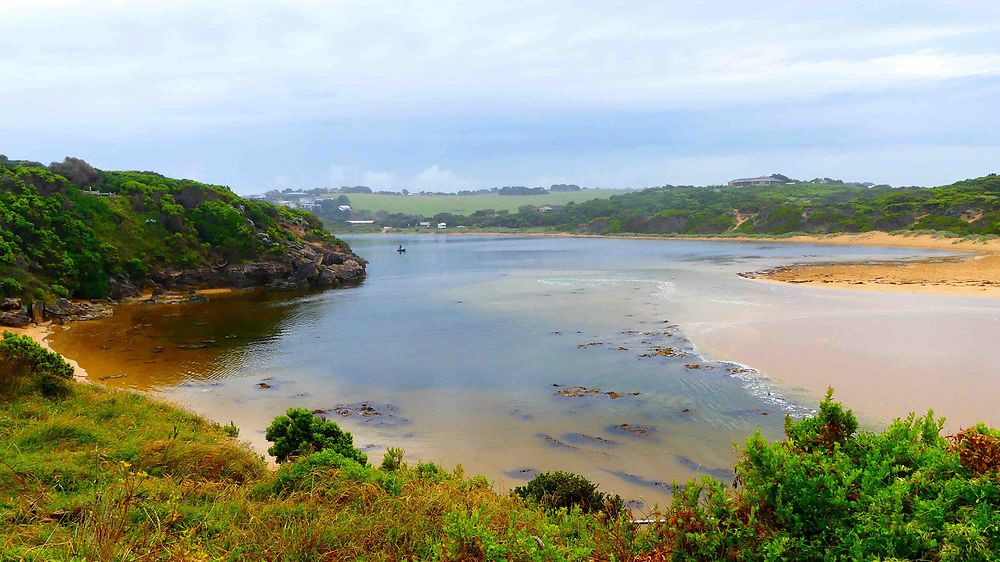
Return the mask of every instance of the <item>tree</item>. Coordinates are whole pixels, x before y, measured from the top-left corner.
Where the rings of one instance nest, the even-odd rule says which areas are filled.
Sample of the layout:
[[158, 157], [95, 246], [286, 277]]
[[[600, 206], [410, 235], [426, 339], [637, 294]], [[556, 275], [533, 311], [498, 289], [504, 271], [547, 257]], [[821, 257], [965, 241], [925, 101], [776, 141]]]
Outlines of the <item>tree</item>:
[[348, 432], [341, 430], [335, 422], [325, 420], [304, 408], [290, 408], [285, 414], [274, 419], [266, 430], [265, 438], [273, 444], [267, 451], [280, 463], [295, 457], [329, 449], [347, 458], [355, 460], [363, 465], [367, 463], [366, 455], [353, 446], [353, 436]]
[[602, 511], [614, 516], [622, 510], [624, 501], [618, 496], [600, 492], [597, 485], [581, 475], [562, 471], [540, 473], [524, 486], [514, 488], [513, 494], [523, 499], [531, 501], [551, 510], [562, 508], [569, 509], [577, 505], [583, 512]]

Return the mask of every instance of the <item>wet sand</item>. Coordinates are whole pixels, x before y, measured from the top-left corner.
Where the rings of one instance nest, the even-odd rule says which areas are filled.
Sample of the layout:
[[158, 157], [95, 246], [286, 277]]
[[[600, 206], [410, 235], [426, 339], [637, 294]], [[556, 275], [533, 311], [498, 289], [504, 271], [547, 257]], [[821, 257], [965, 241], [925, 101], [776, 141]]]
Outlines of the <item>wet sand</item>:
[[[4, 327], [0, 327], [0, 333], [8, 331], [20, 335], [27, 336], [46, 349], [54, 351], [48, 340], [53, 330], [53, 325], [50, 323], [44, 323], [40, 325], [30, 325], [24, 328]], [[77, 361], [70, 357], [64, 356], [64, 358], [74, 369], [74, 378], [80, 382], [89, 382], [87, 371], [81, 367]]]
[[[1000, 426], [1000, 411], [995, 407], [1000, 397], [1000, 348], [994, 342], [1000, 327], [1000, 307], [997, 300], [973, 296], [922, 293], [859, 291], [827, 286], [808, 286], [747, 280], [747, 303], [722, 306], [695, 302], [679, 323], [708, 358], [722, 358], [749, 365], [777, 382], [804, 390], [818, 400], [831, 385], [835, 390], [835, 397], [873, 425], [883, 425], [910, 412], [923, 413], [930, 409], [947, 418], [946, 431], [953, 431], [981, 422]], [[753, 306], [766, 301], [768, 306]]]
[[851, 264], [826, 264], [782, 267], [755, 275], [756, 278], [788, 283], [866, 290], [946, 294], [1000, 297], [1000, 254], [986, 254], [953, 259], [941, 259], [906, 262], [863, 263]]
[[[823, 235], [804, 235], [785, 237], [731, 236], [606, 235], [562, 233], [501, 233], [502, 234], [516, 236], [535, 236], [661, 240], [684, 240], [865, 246], [878, 246], [956, 251], [975, 254], [960, 258], [864, 263], [813, 264], [784, 266], [773, 270], [752, 273], [748, 277], [779, 282], [865, 290], [882, 291], [1000, 297], [1000, 240], [995, 239], [986, 241], [921, 234], [894, 234], [883, 232]], [[452, 231], [443, 234], [465, 236], [489, 236], [497, 233]]]
[[[918, 233], [892, 233], [877, 231], [861, 233], [833, 234], [813, 234], [789, 236], [754, 236], [710, 235], [705, 236], [640, 234], [590, 234], [561, 232], [517, 231], [467, 231], [451, 230], [443, 232], [406, 232], [407, 235], [454, 236], [502, 236], [527, 237], [582, 238], [657, 240], [781, 243], [794, 244], [810, 244], [895, 247], [966, 251], [990, 253], [1000, 253], [1000, 239], [986, 240], [979, 240]], [[380, 234], [386, 236], [398, 235], [397, 231]]]

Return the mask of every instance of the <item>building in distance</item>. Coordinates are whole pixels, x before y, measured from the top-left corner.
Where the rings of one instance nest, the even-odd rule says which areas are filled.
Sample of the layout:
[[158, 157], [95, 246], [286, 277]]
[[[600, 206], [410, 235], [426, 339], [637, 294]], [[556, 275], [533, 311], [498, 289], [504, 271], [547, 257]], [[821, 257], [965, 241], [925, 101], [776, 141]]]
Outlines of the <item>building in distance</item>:
[[740, 178], [729, 181], [727, 186], [736, 186], [740, 187], [751, 186], [757, 186], [780, 185], [787, 183], [783, 180], [772, 176], [760, 176], [762, 177], [746, 178]]

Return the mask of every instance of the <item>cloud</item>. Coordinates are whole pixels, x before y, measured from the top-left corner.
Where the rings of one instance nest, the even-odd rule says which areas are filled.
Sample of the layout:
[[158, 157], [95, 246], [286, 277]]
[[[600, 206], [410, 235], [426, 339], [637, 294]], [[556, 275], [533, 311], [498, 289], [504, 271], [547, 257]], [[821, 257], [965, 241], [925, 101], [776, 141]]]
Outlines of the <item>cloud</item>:
[[395, 175], [389, 172], [381, 171], [376, 172], [365, 172], [361, 177], [361, 183], [374, 189], [384, 189], [391, 188], [396, 186], [396, 180]]
[[330, 165], [329, 178], [330, 185], [334, 187], [345, 185], [352, 182], [357, 173], [357, 168], [350, 166], [345, 166], [336, 164]]
[[434, 191], [456, 191], [463, 188], [470, 188], [471, 182], [447, 170], [442, 170], [439, 166], [435, 164], [417, 173], [413, 181], [413, 186], [421, 190]]
[[639, 0], [626, 4], [571, 0], [486, 2], [365, 0], [262, 2], [174, 0], [78, 2], [66, 0], [5, 0], [4, 11], [18, 16], [0, 20], [0, 94], [0, 133], [7, 153], [43, 160], [77, 154], [99, 165], [180, 170], [197, 161], [204, 179], [250, 191], [279, 174], [295, 185], [364, 184], [385, 188], [454, 189], [487, 185], [530, 184], [533, 178], [558, 177], [585, 184], [585, 169], [595, 184], [652, 184], [662, 182], [658, 167], [665, 154], [690, 160], [710, 182], [716, 157], [736, 153], [809, 154], [803, 166], [823, 166], [822, 153], [881, 143], [897, 147], [939, 145], [970, 139], [994, 147], [1000, 118], [994, 109], [1000, 75], [1000, 2], [972, 0], [957, 8], [944, 0], [923, 0], [903, 6], [899, 2], [769, 3], [716, 0], [686, 3]]
[[[672, 109], [904, 87], [913, 82], [1000, 75], [999, 26], [980, 24], [1000, 12], [988, 5], [968, 7], [964, 21], [921, 21], [919, 9], [903, 15], [896, 6], [878, 10], [858, 1], [858, 17], [818, 15], [805, 10], [746, 9], [740, 2], [711, 2], [700, 8], [672, 6], [668, 3], [638, 2], [623, 10], [620, 6], [561, 1], [540, 5], [524, 1], [496, 4], [343, 1], [335, 3], [297, 1], [279, 7], [228, 2], [164, 2], [89, 4], [14, 0], [7, 10], [20, 16], [0, 24], [5, 75], [20, 77], [0, 83], [2, 106], [27, 108], [4, 117], [25, 127], [43, 120], [59, 121], [70, 115], [83, 120], [134, 120], [186, 127], [387, 113], [442, 110], [455, 104], [483, 108], [520, 103], [548, 108]], [[899, 22], [880, 21], [876, 16], [891, 15]]]

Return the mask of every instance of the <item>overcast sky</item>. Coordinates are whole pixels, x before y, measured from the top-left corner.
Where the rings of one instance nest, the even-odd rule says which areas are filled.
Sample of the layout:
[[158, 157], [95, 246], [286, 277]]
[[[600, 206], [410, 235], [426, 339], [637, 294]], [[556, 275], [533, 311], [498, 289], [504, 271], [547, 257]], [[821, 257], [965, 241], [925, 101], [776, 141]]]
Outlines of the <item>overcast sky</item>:
[[567, 182], [610, 187], [719, 183], [735, 177], [779, 172], [800, 179], [824, 176], [897, 185], [935, 185], [1000, 171], [1000, 4], [997, 0], [817, 2], [712, 1], [386, 2], [369, 1], [207, 2], [0, 0], [0, 154], [49, 162], [73, 154], [103, 169], [145, 169], [229, 186], [243, 194], [279, 187], [310, 187], [365, 184], [377, 188], [438, 190]]

